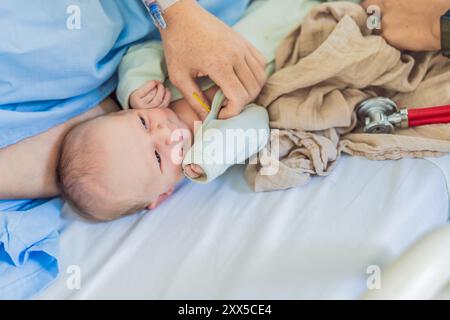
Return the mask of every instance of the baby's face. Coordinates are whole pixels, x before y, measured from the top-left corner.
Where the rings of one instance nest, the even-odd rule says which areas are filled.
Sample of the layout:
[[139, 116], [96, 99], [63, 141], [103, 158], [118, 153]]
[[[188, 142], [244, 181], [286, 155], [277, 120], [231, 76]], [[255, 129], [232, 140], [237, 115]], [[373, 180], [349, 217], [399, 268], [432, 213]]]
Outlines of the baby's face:
[[191, 145], [191, 134], [188, 128], [170, 108], [154, 108], [153, 109], [131, 110], [124, 111], [106, 116], [97, 120], [93, 129], [93, 133], [101, 151], [96, 161], [102, 161], [105, 172], [106, 182], [112, 191], [112, 196], [121, 192], [123, 197], [139, 195], [148, 199], [149, 208], [153, 208], [172, 192], [173, 188], [183, 177], [181, 162]]

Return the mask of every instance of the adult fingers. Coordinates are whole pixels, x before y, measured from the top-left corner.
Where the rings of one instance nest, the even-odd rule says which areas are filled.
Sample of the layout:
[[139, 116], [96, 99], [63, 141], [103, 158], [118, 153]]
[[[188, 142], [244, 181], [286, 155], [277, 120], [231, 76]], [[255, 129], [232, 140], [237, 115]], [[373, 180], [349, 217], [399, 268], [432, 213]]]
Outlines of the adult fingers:
[[[252, 71], [248, 64], [245, 61], [236, 67], [235, 71], [238, 77], [245, 88], [247, 92], [248, 98], [247, 104], [248, 103], [254, 100], [260, 92], [262, 85], [260, 85], [253, 72], [257, 73], [259, 70]], [[256, 69], [262, 69], [259, 65]]]
[[237, 75], [233, 68], [228, 68], [224, 70], [215, 70], [215, 72], [209, 74], [210, 78], [220, 87], [228, 101], [226, 106], [222, 108], [219, 114], [219, 118], [224, 119], [229, 118], [238, 114], [239, 114], [242, 109], [249, 101], [249, 95], [246, 89]]
[[251, 43], [247, 41], [247, 46], [250, 53], [263, 68], [265, 69], [266, 65], [267, 65], [267, 61], [266, 59], [260, 51], [254, 47]]
[[176, 76], [170, 78], [171, 82], [180, 90], [184, 97], [187, 101], [194, 109], [198, 116], [203, 120], [206, 118], [209, 112], [205, 107], [211, 105], [207, 99], [194, 80], [189, 74], [179, 74]]
[[256, 79], [257, 80], [261, 90], [262, 88], [265, 84], [267, 80], [267, 74], [265, 70], [265, 64], [262, 68], [260, 62], [256, 59], [254, 55], [250, 53], [246, 58], [247, 63], [253, 74], [253, 75]]

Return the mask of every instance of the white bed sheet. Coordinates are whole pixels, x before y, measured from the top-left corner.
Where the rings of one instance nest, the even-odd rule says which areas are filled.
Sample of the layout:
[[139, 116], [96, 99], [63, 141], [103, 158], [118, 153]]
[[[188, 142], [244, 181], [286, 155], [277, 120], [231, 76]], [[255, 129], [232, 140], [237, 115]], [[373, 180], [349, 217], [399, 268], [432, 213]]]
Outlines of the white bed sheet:
[[[37, 298], [44, 299], [317, 299], [356, 299], [366, 290], [367, 267], [371, 265], [385, 266], [422, 235], [448, 221], [449, 197], [444, 172], [450, 177], [450, 157], [442, 158], [438, 164], [423, 159], [375, 162], [359, 158], [343, 157], [334, 172], [326, 178], [314, 178], [307, 186], [285, 191], [255, 194], [250, 191], [242, 175], [242, 167], [234, 167], [223, 177], [207, 186], [185, 183], [172, 198], [150, 214], [140, 214], [109, 223], [97, 224], [87, 223], [76, 217], [66, 205], [64, 212], [64, 225], [61, 229], [61, 274], [57, 281]], [[65, 272], [70, 265], [80, 266], [81, 274], [81, 290], [70, 290], [66, 285], [72, 274]]]

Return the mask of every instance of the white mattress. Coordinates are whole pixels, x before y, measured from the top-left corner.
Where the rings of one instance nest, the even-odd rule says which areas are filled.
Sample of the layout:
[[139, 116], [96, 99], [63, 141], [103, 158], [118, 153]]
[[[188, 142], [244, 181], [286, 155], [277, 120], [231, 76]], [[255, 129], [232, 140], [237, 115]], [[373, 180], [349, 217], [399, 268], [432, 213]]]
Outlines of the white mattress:
[[[61, 230], [61, 277], [37, 298], [43, 299], [104, 299], [108, 298], [141, 299], [275, 299], [358, 298], [366, 289], [367, 267], [371, 265], [385, 266], [422, 235], [432, 229], [445, 223], [448, 219], [449, 197], [444, 172], [450, 177], [450, 156], [435, 163], [425, 160], [406, 159], [399, 161], [373, 162], [359, 158], [343, 157], [339, 166], [328, 178], [314, 178], [308, 186], [285, 191], [257, 194], [250, 191], [242, 175], [242, 167], [234, 167], [223, 177], [207, 186], [185, 183], [172, 198], [150, 214], [140, 214], [110, 223], [97, 224], [87, 223], [74, 216], [67, 205], [63, 213], [65, 222]], [[81, 290], [69, 290], [66, 285], [69, 275], [66, 271], [69, 265], [78, 265], [81, 271]]]

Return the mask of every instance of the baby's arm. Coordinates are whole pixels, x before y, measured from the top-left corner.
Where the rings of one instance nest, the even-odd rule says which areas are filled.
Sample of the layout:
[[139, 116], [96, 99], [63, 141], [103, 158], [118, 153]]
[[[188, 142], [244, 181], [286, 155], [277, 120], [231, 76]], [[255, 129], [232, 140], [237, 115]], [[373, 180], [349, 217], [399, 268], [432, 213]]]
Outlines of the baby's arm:
[[167, 71], [161, 42], [155, 41], [151, 41], [130, 47], [127, 53], [124, 57], [119, 67], [119, 82], [117, 90], [117, 96], [120, 103], [124, 109], [133, 108], [141, 108], [164, 107], [169, 104], [171, 97], [169, 90], [163, 87], [163, 83], [166, 79]]
[[185, 175], [192, 180], [199, 183], [208, 183], [224, 173], [231, 165], [243, 163], [247, 159], [253, 156], [267, 144], [270, 134], [268, 113], [265, 108], [252, 104], [247, 106], [242, 113], [232, 118], [224, 120], [217, 120], [217, 115], [220, 110], [220, 106], [223, 101], [223, 95], [220, 91], [216, 96], [211, 107], [211, 112], [206, 119], [201, 129], [196, 131], [192, 148], [187, 153], [182, 165]]
[[[205, 173], [201, 166], [192, 163], [184, 166], [184, 172], [186, 176], [192, 179], [196, 179], [202, 177]], [[203, 92], [204, 96], [209, 100], [207, 101], [213, 101], [214, 97], [219, 89], [218, 87], [214, 85], [214, 86], [204, 91]], [[183, 99], [183, 103], [188, 104], [187, 100]], [[222, 105], [224, 104], [223, 102]]]

